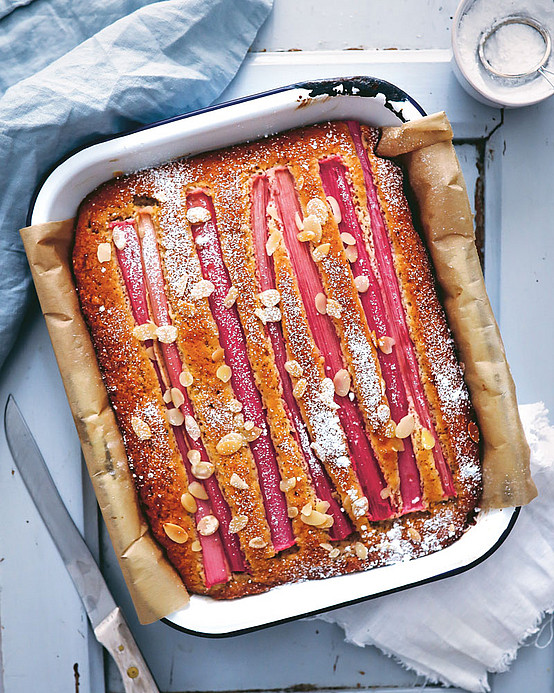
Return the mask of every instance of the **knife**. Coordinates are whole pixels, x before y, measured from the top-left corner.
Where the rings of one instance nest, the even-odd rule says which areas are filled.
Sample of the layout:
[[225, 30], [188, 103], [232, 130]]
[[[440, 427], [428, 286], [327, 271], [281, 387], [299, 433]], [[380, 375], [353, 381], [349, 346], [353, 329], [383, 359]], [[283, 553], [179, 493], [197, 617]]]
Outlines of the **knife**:
[[58, 492], [39, 449], [12, 395], [9, 395], [4, 417], [6, 435], [9, 448], [23, 480], [57, 548], [81, 598], [96, 637], [113, 658], [121, 674], [126, 693], [160, 693], [120, 609], [116, 604], [92, 555], [67, 510]]

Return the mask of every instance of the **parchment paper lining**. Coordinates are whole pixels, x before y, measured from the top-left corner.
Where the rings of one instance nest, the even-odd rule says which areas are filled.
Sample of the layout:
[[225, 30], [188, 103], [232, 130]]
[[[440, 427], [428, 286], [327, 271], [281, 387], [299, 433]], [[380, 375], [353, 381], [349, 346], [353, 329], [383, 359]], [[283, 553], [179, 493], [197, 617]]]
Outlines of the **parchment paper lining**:
[[[474, 241], [473, 225], [465, 185], [452, 143], [452, 130], [444, 112], [396, 127], [385, 128], [377, 152], [380, 156], [398, 157], [405, 169], [419, 206], [423, 229], [444, 298], [445, 309], [465, 370], [465, 376], [478, 418], [483, 446], [484, 490], [482, 505], [484, 509], [526, 504], [536, 496], [536, 490], [529, 473], [529, 451], [518, 414], [514, 387], [499, 333], [488, 299]], [[80, 311], [71, 268], [74, 220], [30, 226], [21, 232], [32, 273], [98, 501], [126, 582], [141, 622], [149, 623], [183, 607], [189, 600], [182, 581], [152, 537], [139, 506], [122, 439], [102, 381], [89, 333]]]
[[465, 378], [478, 419], [483, 447], [483, 495], [481, 507], [486, 509], [526, 505], [538, 494], [529, 472], [530, 453], [519, 416], [514, 385], [497, 324], [490, 305], [476, 248], [472, 217], [465, 184], [452, 142], [452, 130], [445, 113], [438, 113], [401, 126], [384, 128], [377, 152], [380, 156], [397, 157], [407, 173], [411, 188], [417, 200], [421, 225], [443, 295], [442, 300], [461, 360], [465, 365]]
[[103, 384], [88, 330], [81, 314], [71, 269], [71, 255], [74, 233], [74, 219], [28, 227], [21, 232], [36, 288], [52, 342], [95, 492], [126, 582], [140, 621], [144, 624], [155, 621], [183, 607], [188, 601], [188, 594], [181, 580], [152, 536], [140, 509], [123, 442]]

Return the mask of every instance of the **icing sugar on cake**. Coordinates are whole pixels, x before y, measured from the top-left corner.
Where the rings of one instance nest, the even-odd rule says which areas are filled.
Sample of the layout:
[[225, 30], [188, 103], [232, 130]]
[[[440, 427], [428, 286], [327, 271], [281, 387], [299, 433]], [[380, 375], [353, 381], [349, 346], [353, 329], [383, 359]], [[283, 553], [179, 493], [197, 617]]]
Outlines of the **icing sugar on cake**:
[[78, 217], [73, 261], [79, 296], [114, 412], [121, 430], [138, 495], [151, 530], [190, 590], [226, 599], [256, 593], [287, 581], [322, 578], [407, 560], [441, 549], [459, 537], [470, 523], [481, 490], [478, 430], [423, 243], [414, 228], [399, 167], [374, 155], [379, 132], [356, 123], [335, 122], [303, 128], [259, 141], [145, 170], [104, 184], [83, 202]]

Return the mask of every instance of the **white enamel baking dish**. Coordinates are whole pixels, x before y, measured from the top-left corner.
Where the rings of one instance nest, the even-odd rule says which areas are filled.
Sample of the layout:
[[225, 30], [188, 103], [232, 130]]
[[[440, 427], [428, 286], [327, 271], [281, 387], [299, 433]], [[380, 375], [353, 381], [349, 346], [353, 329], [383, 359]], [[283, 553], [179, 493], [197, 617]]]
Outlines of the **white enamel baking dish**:
[[[36, 224], [74, 217], [82, 199], [100, 184], [118, 172], [130, 172], [169, 160], [255, 139], [287, 129], [330, 119], [355, 119], [375, 126], [394, 125], [421, 117], [425, 113], [407, 94], [389, 83], [366, 77], [356, 77], [297, 84], [171, 119], [85, 148], [72, 155], [54, 169], [39, 189], [29, 214], [29, 223]], [[454, 544], [436, 553], [417, 559], [350, 575], [283, 585], [263, 594], [223, 602], [192, 594], [189, 605], [167, 617], [166, 622], [175, 627], [194, 634], [215, 637], [237, 634], [361, 601], [460, 573], [481, 562], [498, 548], [510, 531], [518, 515], [518, 509], [511, 508], [479, 514], [476, 523]]]

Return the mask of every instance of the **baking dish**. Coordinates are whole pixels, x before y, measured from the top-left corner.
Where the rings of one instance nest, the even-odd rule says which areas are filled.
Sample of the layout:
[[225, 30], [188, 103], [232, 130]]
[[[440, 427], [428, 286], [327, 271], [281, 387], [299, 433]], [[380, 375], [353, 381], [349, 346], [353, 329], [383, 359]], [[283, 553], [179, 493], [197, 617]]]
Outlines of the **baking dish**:
[[[158, 164], [168, 160], [255, 139], [287, 129], [329, 119], [353, 119], [379, 126], [400, 124], [424, 115], [422, 109], [402, 91], [390, 84], [366, 77], [359, 77], [299, 84], [162, 122], [84, 149], [67, 159], [52, 172], [38, 193], [29, 222], [36, 224], [73, 217], [82, 199], [98, 185], [115, 174]], [[435, 554], [361, 573], [316, 581], [288, 584], [264, 594], [223, 602], [193, 595], [190, 604], [167, 618], [169, 623], [190, 632], [212, 636], [236, 633], [321, 611], [440, 578], [468, 568], [486, 557], [499, 545], [515, 521], [516, 513], [514, 508], [480, 515], [476, 524], [455, 544]]]

